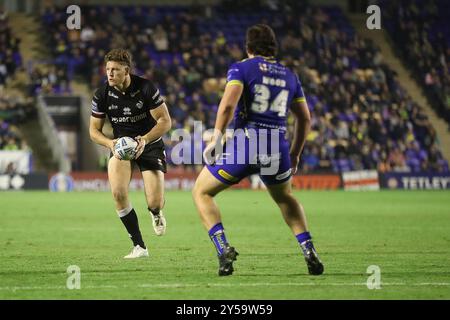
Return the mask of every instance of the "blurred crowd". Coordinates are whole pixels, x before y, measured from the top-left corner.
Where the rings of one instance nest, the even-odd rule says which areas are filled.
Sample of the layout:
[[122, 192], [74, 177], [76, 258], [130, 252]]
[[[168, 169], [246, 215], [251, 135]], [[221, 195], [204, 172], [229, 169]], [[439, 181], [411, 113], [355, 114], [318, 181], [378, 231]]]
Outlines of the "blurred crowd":
[[32, 98], [24, 98], [13, 94], [9, 94], [0, 88], [0, 150], [13, 150], [26, 149], [27, 145], [20, 132], [17, 128], [18, 125], [30, 119], [34, 119], [37, 115], [37, 111], [34, 105]]
[[34, 65], [29, 74], [27, 79], [28, 85], [28, 92], [30, 96], [35, 96], [41, 94], [46, 95], [61, 95], [68, 94], [72, 93], [70, 82], [67, 76], [67, 70], [64, 66], [60, 66], [49, 63], [40, 63]]
[[7, 83], [22, 66], [22, 57], [19, 48], [20, 40], [12, 34], [10, 26], [8, 13], [0, 5], [0, 150], [17, 150], [26, 148], [25, 142], [18, 131], [16, 125], [32, 114], [34, 109], [30, 103], [25, 102], [23, 98], [13, 95], [8, 94], [5, 88]]
[[8, 14], [0, 5], [0, 88], [5, 86], [7, 79], [11, 77], [15, 72], [22, 64], [22, 56], [20, 55], [19, 48], [20, 40], [13, 35], [10, 27], [8, 21], [9, 19]]
[[[213, 127], [228, 68], [231, 63], [245, 57], [243, 49], [246, 27], [261, 22], [270, 24], [278, 35], [281, 61], [299, 74], [312, 114], [312, 129], [303, 154], [301, 168], [302, 172], [333, 171], [337, 172], [362, 169], [377, 169], [381, 171], [428, 171], [441, 172], [448, 171], [448, 164], [440, 152], [435, 130], [420, 106], [411, 99], [399, 83], [396, 74], [384, 63], [380, 52], [376, 45], [357, 36], [339, 7], [312, 7], [301, 1], [287, 1], [282, 7], [269, 1], [257, 9], [244, 7], [230, 11], [226, 7], [109, 7], [103, 6], [83, 7], [82, 29], [68, 31], [65, 24], [66, 13], [54, 7], [48, 7], [42, 15], [43, 22], [48, 31], [50, 44], [57, 64], [66, 66], [68, 82], [76, 76], [84, 76], [94, 89], [103, 81], [105, 72], [102, 58], [109, 49], [120, 47], [127, 48], [134, 55], [136, 73], [153, 80], [165, 97], [173, 119], [173, 127], [192, 131], [194, 121], [202, 121], [207, 129]], [[288, 121], [292, 127], [292, 117]]]
[[450, 18], [450, 3], [446, 0], [415, 0], [413, 1], [384, 1], [383, 4], [386, 24], [395, 43], [400, 52], [413, 70], [415, 75], [423, 87], [431, 103], [438, 113], [450, 123], [450, 31], [448, 22]]
[[25, 143], [20, 138], [17, 132], [11, 128], [11, 127], [10, 123], [9, 123], [4, 120], [0, 118], [0, 151], [5, 150], [3, 151], [7, 151], [20, 150], [25, 148], [25, 146], [21, 144]]

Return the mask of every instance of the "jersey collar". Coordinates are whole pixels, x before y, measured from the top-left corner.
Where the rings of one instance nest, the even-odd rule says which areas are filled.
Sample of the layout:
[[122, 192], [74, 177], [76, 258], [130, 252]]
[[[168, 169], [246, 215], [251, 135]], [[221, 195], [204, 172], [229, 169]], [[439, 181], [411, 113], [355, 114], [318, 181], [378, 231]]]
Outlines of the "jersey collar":
[[266, 56], [256, 55], [255, 58], [258, 57], [263, 59], [268, 62], [273, 63], [277, 62], [276, 61], [275, 57], [273, 56]]
[[122, 95], [125, 95], [123, 96], [130, 94], [130, 92], [133, 92], [135, 85], [135, 78], [134, 80], [135, 75], [131, 74], [130, 75], [130, 85], [126, 88], [124, 92], [121, 91], [114, 87], [115, 86], [110, 86], [110, 88], [111, 88]]

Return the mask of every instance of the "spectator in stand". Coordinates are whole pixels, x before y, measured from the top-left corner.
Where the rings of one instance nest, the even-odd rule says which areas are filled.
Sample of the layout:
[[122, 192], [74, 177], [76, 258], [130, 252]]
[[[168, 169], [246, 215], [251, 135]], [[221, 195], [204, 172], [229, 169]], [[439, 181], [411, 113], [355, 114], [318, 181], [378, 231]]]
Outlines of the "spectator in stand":
[[15, 72], [22, 64], [22, 59], [21, 55], [19, 51], [20, 40], [18, 38], [14, 37], [9, 26], [8, 19], [8, 13], [0, 6], [0, 88], [6, 84], [7, 79], [12, 77]]
[[169, 43], [168, 36], [166, 32], [161, 25], [157, 25], [152, 37], [154, 46], [157, 52], [165, 52], [169, 50]]
[[406, 164], [406, 160], [403, 152], [398, 147], [394, 147], [390, 152], [388, 157], [389, 165], [393, 171], [400, 172], [409, 172], [410, 170]]
[[[450, 93], [450, 77], [448, 60], [450, 51], [450, 35], [446, 29], [447, 26], [446, 21], [450, 20], [450, 15], [446, 1], [427, 0], [405, 1], [389, 1], [383, 0], [382, 3], [384, 9], [383, 11], [390, 33], [401, 52], [413, 70], [419, 82], [427, 88], [426, 93], [429, 100], [432, 105], [439, 113], [443, 117], [450, 123], [450, 104], [447, 98]], [[415, 22], [420, 20], [420, 24]]]

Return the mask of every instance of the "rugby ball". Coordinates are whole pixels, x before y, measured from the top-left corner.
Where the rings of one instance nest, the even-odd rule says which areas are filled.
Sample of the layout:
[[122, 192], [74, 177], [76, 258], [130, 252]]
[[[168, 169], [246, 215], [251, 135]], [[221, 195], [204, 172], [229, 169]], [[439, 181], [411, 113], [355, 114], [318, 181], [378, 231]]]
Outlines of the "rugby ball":
[[138, 145], [138, 142], [134, 139], [130, 137], [125, 136], [118, 139], [115, 144], [114, 147], [115, 152], [117, 153], [122, 160], [133, 160], [136, 155], [136, 149]]

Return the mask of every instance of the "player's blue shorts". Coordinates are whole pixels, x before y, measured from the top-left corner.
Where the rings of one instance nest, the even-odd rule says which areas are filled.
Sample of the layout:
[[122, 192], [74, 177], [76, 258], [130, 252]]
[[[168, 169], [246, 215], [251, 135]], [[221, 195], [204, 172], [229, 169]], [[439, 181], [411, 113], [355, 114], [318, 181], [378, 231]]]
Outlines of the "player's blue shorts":
[[210, 172], [220, 181], [229, 185], [235, 184], [249, 175], [258, 174], [266, 185], [280, 184], [288, 180], [291, 176], [291, 164], [289, 152], [289, 143], [284, 136], [284, 132], [276, 130], [264, 129], [256, 129], [251, 128], [240, 131], [243, 133], [237, 133], [227, 141], [223, 148], [223, 152], [214, 165], [206, 165]]

